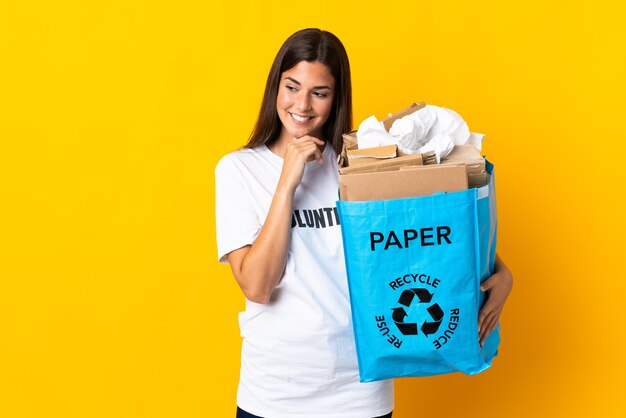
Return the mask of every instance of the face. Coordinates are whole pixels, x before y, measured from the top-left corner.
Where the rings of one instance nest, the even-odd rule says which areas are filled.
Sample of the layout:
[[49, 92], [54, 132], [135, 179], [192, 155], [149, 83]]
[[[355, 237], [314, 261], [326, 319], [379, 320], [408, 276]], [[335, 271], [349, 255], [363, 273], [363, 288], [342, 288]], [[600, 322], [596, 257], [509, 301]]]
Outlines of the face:
[[307, 135], [315, 136], [321, 139], [322, 128], [330, 115], [334, 98], [335, 81], [328, 67], [320, 62], [313, 62], [301, 61], [290, 69], [282, 73], [277, 98], [277, 112], [282, 124], [280, 140], [289, 140]]

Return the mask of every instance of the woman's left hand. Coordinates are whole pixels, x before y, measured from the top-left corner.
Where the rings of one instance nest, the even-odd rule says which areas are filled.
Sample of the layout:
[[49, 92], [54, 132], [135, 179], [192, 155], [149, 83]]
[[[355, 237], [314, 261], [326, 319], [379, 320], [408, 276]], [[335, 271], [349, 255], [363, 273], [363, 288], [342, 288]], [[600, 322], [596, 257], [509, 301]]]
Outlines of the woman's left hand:
[[513, 281], [512, 275], [510, 271], [498, 256], [497, 256], [493, 274], [483, 282], [481, 283], [480, 290], [487, 293], [485, 301], [480, 311], [478, 319], [479, 342], [481, 347], [483, 346], [487, 337], [495, 328], [505, 304], [506, 300], [512, 289]]

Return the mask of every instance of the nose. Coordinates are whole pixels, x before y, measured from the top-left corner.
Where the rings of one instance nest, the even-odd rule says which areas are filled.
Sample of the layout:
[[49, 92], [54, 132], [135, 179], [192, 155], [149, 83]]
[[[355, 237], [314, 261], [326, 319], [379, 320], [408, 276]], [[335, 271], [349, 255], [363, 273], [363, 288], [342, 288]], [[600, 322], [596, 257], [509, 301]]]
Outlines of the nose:
[[298, 95], [297, 101], [296, 106], [297, 104], [297, 110], [300, 111], [308, 111], [311, 107], [311, 99], [310, 95], [306, 92], [302, 92], [302, 93]]

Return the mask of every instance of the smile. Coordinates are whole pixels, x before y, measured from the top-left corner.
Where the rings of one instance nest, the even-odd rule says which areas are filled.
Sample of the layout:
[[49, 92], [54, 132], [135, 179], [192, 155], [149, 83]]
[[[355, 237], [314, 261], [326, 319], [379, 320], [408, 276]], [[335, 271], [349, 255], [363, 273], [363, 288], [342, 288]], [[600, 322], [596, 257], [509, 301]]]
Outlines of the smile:
[[292, 113], [288, 112], [291, 116], [296, 122], [303, 123], [308, 121], [314, 117], [312, 116], [302, 116]]

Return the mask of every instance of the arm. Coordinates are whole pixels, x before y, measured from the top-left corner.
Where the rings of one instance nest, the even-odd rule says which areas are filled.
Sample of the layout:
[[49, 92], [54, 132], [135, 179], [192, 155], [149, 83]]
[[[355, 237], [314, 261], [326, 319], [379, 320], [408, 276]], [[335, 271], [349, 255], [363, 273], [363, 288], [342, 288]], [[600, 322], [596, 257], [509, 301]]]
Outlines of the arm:
[[305, 136], [289, 143], [285, 149], [283, 166], [276, 190], [265, 222], [252, 245], [248, 245], [226, 255], [234, 276], [242, 291], [248, 300], [258, 303], [268, 303], [272, 292], [279, 282], [283, 274], [286, 265], [291, 228], [291, 220], [293, 208], [293, 200], [296, 189], [302, 180], [305, 164], [315, 159], [322, 164], [322, 156], [319, 147], [325, 142], [310, 136]]
[[481, 284], [480, 289], [483, 292], [487, 292], [486, 299], [484, 304], [480, 311], [478, 319], [478, 328], [480, 345], [483, 346], [488, 335], [493, 331], [497, 324], [507, 298], [512, 289], [513, 283], [513, 278], [511, 272], [502, 261], [498, 255], [496, 255], [496, 260], [493, 274]]

